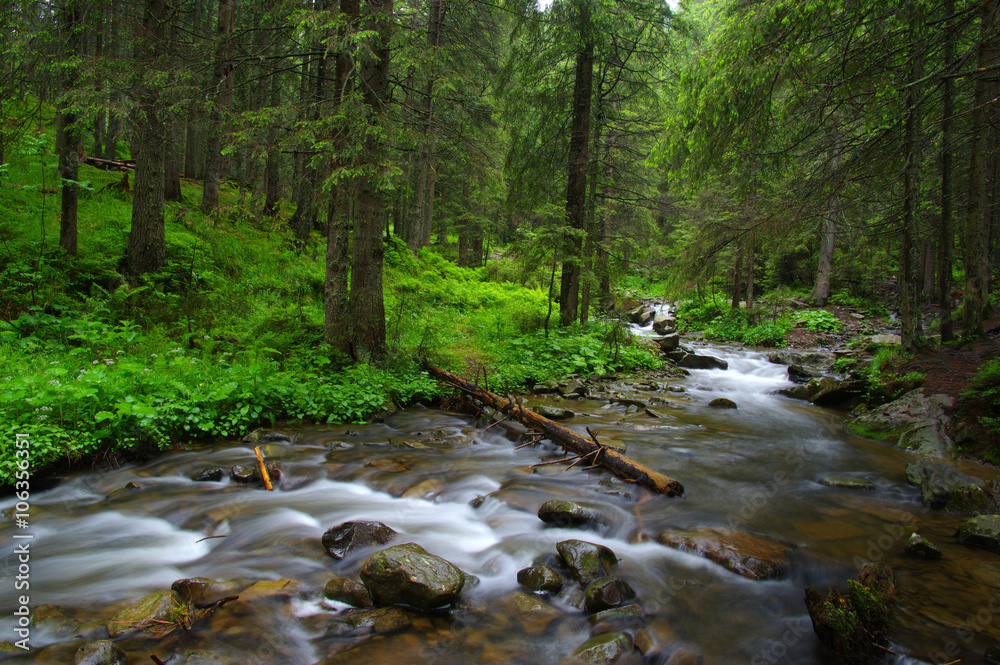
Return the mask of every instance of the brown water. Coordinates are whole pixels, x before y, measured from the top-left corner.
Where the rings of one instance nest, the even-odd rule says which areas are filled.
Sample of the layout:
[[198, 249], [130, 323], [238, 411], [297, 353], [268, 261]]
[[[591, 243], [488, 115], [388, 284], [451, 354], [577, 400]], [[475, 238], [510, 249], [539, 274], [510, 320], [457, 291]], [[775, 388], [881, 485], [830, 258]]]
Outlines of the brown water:
[[[705, 655], [705, 663], [825, 663], [803, 605], [803, 588], [841, 587], [868, 560], [892, 564], [901, 589], [899, 620], [893, 631], [895, 663], [977, 661], [1000, 635], [1000, 556], [957, 544], [953, 534], [963, 518], [925, 509], [903, 475], [911, 456], [889, 446], [848, 435], [841, 424], [845, 415], [768, 394], [785, 384], [783, 368], [767, 363], [760, 354], [716, 348], [731, 363], [728, 371], [699, 371], [670, 383], [687, 391], [633, 390], [663, 418], [624, 414], [626, 408], [592, 400], [561, 404], [584, 414], [568, 422], [583, 434], [587, 425], [603, 440], [627, 446], [629, 455], [682, 481], [687, 493], [680, 500], [654, 496], [631, 486], [603, 487], [606, 474], [556, 466], [530, 468], [556, 451], [543, 447], [515, 450], [515, 435], [498, 426], [484, 433], [467, 417], [431, 410], [407, 409], [382, 424], [296, 428], [296, 444], [268, 443], [264, 453], [284, 469], [280, 484], [273, 493], [224, 482], [194, 483], [188, 478], [205, 467], [252, 463], [253, 447], [228, 440], [170, 453], [146, 465], [72, 476], [55, 489], [32, 496], [31, 604], [55, 603], [79, 618], [106, 618], [115, 608], [184, 577], [267, 579], [293, 578], [305, 584], [302, 597], [290, 603], [227, 606], [189, 632], [176, 633], [158, 642], [131, 637], [120, 642], [134, 662], [149, 662], [150, 652], [172, 663], [287, 663], [309, 665], [344, 651], [339, 663], [558, 663], [589, 637], [590, 625], [569, 598], [556, 599], [550, 609], [525, 614], [514, 605], [515, 573], [564, 539], [578, 538], [608, 545], [621, 559], [618, 573], [635, 587], [652, 631], [666, 642], [688, 645]], [[345, 634], [342, 607], [322, 601], [322, 587], [332, 575], [356, 575], [365, 555], [334, 562], [318, 542], [325, 529], [350, 519], [379, 520], [480, 578], [481, 583], [464, 597], [465, 609], [451, 616], [421, 617], [405, 632], [371, 638]], [[781, 581], [751, 582], [702, 559], [664, 547], [646, 538], [670, 527], [736, 526], [780, 538], [797, 545], [793, 574]], [[533, 513], [551, 497], [596, 504], [614, 520], [607, 532], [545, 528]], [[5, 556], [0, 639], [12, 639], [14, 524], [0, 520], [0, 546]], [[79, 644], [51, 628], [33, 630], [30, 662], [69, 662]], [[943, 561], [927, 562], [902, 557], [902, 544], [917, 529], [945, 552]], [[877, 485], [874, 492], [827, 488], [816, 481], [833, 473], [868, 478]], [[730, 412], [706, 407], [718, 395], [732, 398], [740, 407]], [[104, 498], [132, 480], [142, 488]], [[392, 460], [394, 469], [365, 466], [377, 460]], [[990, 471], [973, 467], [962, 469], [990, 479]], [[418, 499], [401, 496], [415, 486]], [[478, 509], [468, 502], [485, 495]]]

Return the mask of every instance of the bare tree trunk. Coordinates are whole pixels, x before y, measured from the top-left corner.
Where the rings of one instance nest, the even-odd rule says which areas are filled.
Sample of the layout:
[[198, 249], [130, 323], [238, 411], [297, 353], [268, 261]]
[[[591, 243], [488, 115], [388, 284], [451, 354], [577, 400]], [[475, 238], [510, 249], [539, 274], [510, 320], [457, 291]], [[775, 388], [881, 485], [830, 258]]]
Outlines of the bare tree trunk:
[[[918, 263], [916, 233], [919, 204], [919, 150], [921, 113], [919, 97], [919, 86], [912, 82], [907, 89], [906, 103], [907, 107], [904, 142], [904, 201], [901, 258], [902, 270], [900, 285], [902, 324], [901, 329], [902, 345], [904, 349], [911, 352], [915, 350], [922, 331], [918, 289]], [[922, 43], [918, 35], [921, 22], [920, 12], [916, 4], [920, 0], [910, 0], [911, 58], [910, 81], [917, 82], [922, 74]]]
[[564, 244], [562, 269], [560, 283], [560, 323], [567, 327], [577, 319], [579, 298], [582, 244], [581, 235], [586, 227], [586, 192], [590, 134], [589, 130], [591, 113], [594, 55], [594, 46], [589, 5], [583, 2], [579, 7], [578, 28], [583, 42], [576, 56], [576, 62], [573, 101], [573, 114], [570, 139], [566, 212], [568, 225], [567, 234]]
[[965, 280], [963, 314], [964, 336], [983, 335], [985, 316], [989, 308], [989, 264], [988, 255], [989, 241], [990, 159], [988, 154], [992, 129], [989, 115], [997, 89], [996, 74], [988, 71], [1000, 58], [1000, 0], [987, 0], [982, 3], [978, 62], [979, 74], [976, 79], [972, 119], [971, 154], [969, 177], [969, 199], [965, 229]]
[[219, 205], [219, 186], [222, 169], [222, 158], [221, 149], [224, 126], [225, 114], [232, 104], [233, 76], [233, 50], [231, 40], [235, 22], [236, 0], [219, 0], [219, 7], [217, 27], [217, 44], [215, 64], [214, 89], [210, 92], [213, 99], [209, 115], [209, 121], [205, 143], [206, 153], [203, 188], [202, 209], [206, 212], [215, 212]]
[[[937, 285], [940, 310], [940, 334], [942, 342], [948, 342], [954, 339], [954, 330], [952, 318], [952, 255], [954, 244], [953, 209], [954, 190], [953, 177], [953, 148], [954, 80], [947, 76], [944, 81], [942, 117], [941, 124], [942, 138], [941, 161], [941, 212], [939, 230], [939, 252]], [[955, 41], [954, 26], [955, 0], [944, 0], [944, 14], [946, 18], [944, 50], [944, 66], [946, 71], [950, 70], [955, 60]]]
[[[62, 182], [61, 190], [60, 245], [71, 256], [76, 256], [78, 232], [77, 224], [78, 178], [79, 153], [81, 146], [76, 114], [67, 110], [65, 103], [61, 101], [58, 106], [57, 131], [58, 168]], [[63, 0], [59, 10], [59, 25], [63, 40], [63, 60], [72, 60], [79, 54], [82, 11], [76, 0]], [[76, 84], [75, 67], [70, 67], [62, 83], [65, 91], [71, 90]]]
[[[280, 148], [278, 144], [276, 129], [273, 124], [268, 128], [267, 151], [265, 169], [265, 187], [266, 191], [264, 209], [264, 216], [272, 217], [277, 214], [281, 195], [280, 170]], [[281, 105], [281, 74], [273, 71], [270, 75], [269, 105], [275, 109]]]

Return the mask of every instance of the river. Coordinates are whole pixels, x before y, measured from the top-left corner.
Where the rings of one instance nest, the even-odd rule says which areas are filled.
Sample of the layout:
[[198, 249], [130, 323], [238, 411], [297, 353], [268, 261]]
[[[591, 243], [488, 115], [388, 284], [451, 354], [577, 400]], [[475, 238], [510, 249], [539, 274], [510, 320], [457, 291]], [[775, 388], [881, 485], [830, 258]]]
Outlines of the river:
[[[500, 426], [484, 432], [467, 417], [435, 410], [407, 409], [378, 424], [294, 427], [295, 444], [276, 442], [263, 446], [266, 457], [281, 464], [282, 478], [273, 493], [228, 482], [194, 482], [189, 478], [201, 469], [253, 463], [251, 445], [226, 440], [170, 452], [146, 464], [70, 475], [55, 488], [32, 496], [30, 604], [52, 603], [67, 609], [70, 617], [106, 619], [114, 609], [182, 578], [300, 580], [305, 591], [292, 602], [224, 607], [189, 632], [177, 632], [160, 641], [132, 637], [119, 641], [133, 662], [149, 662], [151, 652], [172, 663], [282, 663], [310, 665], [345, 651], [330, 663], [559, 663], [591, 634], [585, 614], [558, 598], [550, 611], [524, 616], [512, 604], [517, 571], [570, 537], [608, 545], [621, 560], [618, 571], [637, 592], [651, 633], [703, 654], [707, 664], [830, 663], [816, 640], [803, 601], [804, 588], [844, 587], [863, 561], [878, 560], [894, 567], [900, 591], [891, 662], [982, 662], [982, 652], [1000, 638], [1000, 618], [993, 617], [1000, 574], [998, 555], [958, 544], [953, 535], [963, 517], [925, 509], [903, 473], [912, 456], [891, 446], [849, 435], [842, 425], [844, 414], [771, 394], [788, 384], [784, 367], [768, 362], [764, 353], [709, 346], [699, 351], [727, 359], [729, 370], [693, 370], [688, 377], [637, 389], [623, 379], [618, 387], [646, 401], [659, 418], [593, 399], [558, 403], [579, 413], [567, 424], [583, 433], [588, 425], [601, 439], [627, 446], [628, 455], [683, 482], [683, 498], [666, 498], [607, 480], [607, 474], [556, 465], [531, 468], [556, 454], [551, 448], [516, 448], [515, 436]], [[425, 617], [402, 632], [360, 640], [343, 631], [342, 606], [322, 601], [322, 587], [333, 575], [356, 575], [365, 557], [333, 561], [319, 543], [324, 530], [351, 519], [378, 520], [480, 579], [454, 616]], [[794, 569], [784, 580], [746, 580], [704, 559], [657, 544], [653, 538], [666, 528], [732, 526], [772, 536], [795, 545]], [[614, 525], [604, 532], [546, 527], [533, 513], [552, 497], [599, 505]], [[56, 627], [40, 627], [31, 632], [32, 654], [9, 662], [68, 663], [81, 641], [66, 640]], [[13, 634], [14, 523], [0, 518], [0, 546], [4, 555], [1, 639]], [[900, 554], [905, 539], [916, 529], [944, 551], [943, 561], [915, 560]], [[817, 482], [829, 473], [870, 479], [875, 491], [829, 488]], [[725, 396], [739, 405], [730, 411], [706, 407], [710, 399]], [[140, 488], [106, 496], [132, 481]], [[4, 498], [0, 512], [13, 507], [13, 498]]]

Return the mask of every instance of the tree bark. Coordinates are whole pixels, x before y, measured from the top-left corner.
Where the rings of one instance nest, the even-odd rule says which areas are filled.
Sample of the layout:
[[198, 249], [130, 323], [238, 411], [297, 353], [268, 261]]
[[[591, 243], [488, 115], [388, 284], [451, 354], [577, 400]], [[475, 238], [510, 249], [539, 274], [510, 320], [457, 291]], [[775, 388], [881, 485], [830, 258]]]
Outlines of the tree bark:
[[916, 83], [922, 76], [922, 42], [919, 37], [921, 14], [917, 4], [918, 0], [912, 0], [910, 7], [910, 31], [911, 35], [910, 76], [911, 85], [907, 87], [906, 104], [907, 108], [905, 121], [903, 185], [904, 197], [902, 221], [903, 225], [902, 232], [900, 294], [902, 322], [901, 328], [902, 348], [909, 352], [915, 351], [922, 330], [918, 288], [919, 265], [916, 229], [919, 204], [919, 149], [921, 113], [919, 95], [920, 88]]
[[142, 28], [135, 45], [137, 75], [132, 89], [136, 91], [138, 117], [135, 122], [135, 151], [136, 165], [131, 226], [124, 270], [125, 274], [133, 280], [140, 275], [159, 270], [165, 258], [164, 182], [164, 146], [166, 137], [162, 114], [159, 86], [155, 82], [144, 79], [144, 73], [164, 67], [167, 54], [167, 22], [172, 8], [166, 0], [146, 0]]
[[222, 158], [221, 149], [225, 115], [232, 102], [233, 76], [233, 56], [231, 38], [235, 22], [236, 0], [219, 0], [219, 7], [216, 34], [217, 40], [213, 88], [210, 94], [213, 98], [205, 140], [206, 152], [203, 187], [202, 208], [207, 213], [217, 211], [219, 204], [219, 186], [222, 169]]
[[[952, 318], [952, 255], [954, 243], [953, 203], [954, 195], [953, 172], [953, 117], [955, 113], [954, 104], [954, 80], [950, 77], [945, 77], [943, 89], [941, 130], [942, 134], [941, 163], [941, 210], [939, 228], [938, 275], [937, 279], [938, 299], [940, 310], [940, 334], [942, 343], [954, 340], [954, 328]], [[943, 49], [944, 67], [946, 71], [950, 71], [955, 61], [955, 41], [954, 26], [955, 0], [944, 0], [944, 14], [946, 18]]]
[[[268, 127], [268, 141], [265, 168], [265, 192], [264, 215], [271, 218], [277, 214], [281, 195], [280, 170], [280, 149], [277, 139], [277, 131], [273, 123]], [[281, 104], [281, 74], [273, 71], [270, 75], [269, 105], [273, 108], [278, 108]]]
[[378, 362], [384, 357], [386, 334], [382, 279], [384, 251], [381, 214], [384, 197], [380, 185], [385, 149], [380, 133], [381, 118], [388, 102], [388, 71], [389, 65], [392, 0], [368, 0], [371, 14], [365, 29], [373, 34], [369, 50], [362, 63], [361, 72], [364, 105], [367, 109], [372, 126], [365, 134], [363, 141], [363, 174], [359, 178], [356, 201], [349, 307], [351, 319], [351, 338], [352, 354], [356, 359], [367, 362]]
[[683, 485], [678, 481], [632, 459], [611, 447], [603, 446], [568, 429], [534, 412], [511, 400], [499, 396], [440, 368], [427, 364], [426, 368], [434, 377], [458, 389], [479, 403], [515, 420], [538, 432], [567, 449], [584, 457], [588, 466], [597, 465], [613, 473], [619, 477], [666, 496], [681, 496], [684, 491]]
[[576, 55], [573, 101], [573, 112], [569, 153], [566, 215], [569, 229], [564, 244], [562, 269], [560, 283], [560, 321], [563, 326], [568, 326], [576, 320], [578, 312], [581, 266], [582, 240], [581, 235], [586, 227], [586, 195], [593, 79], [594, 49], [589, 3], [579, 3], [578, 33], [582, 43]]
[[965, 275], [963, 314], [963, 335], [974, 336], [983, 334], [985, 316], [989, 308], [989, 265], [988, 254], [990, 183], [991, 176], [989, 148], [992, 131], [990, 113], [996, 104], [996, 72], [986, 71], [1000, 59], [1000, 0], [986, 0], [982, 3], [978, 60], [979, 74], [976, 79], [972, 121], [971, 152], [969, 179], [969, 198], [965, 228]]
[[[57, 137], [58, 167], [62, 183], [61, 188], [60, 245], [70, 256], [77, 255], [77, 239], [78, 235], [77, 220], [79, 153], [81, 146], [76, 114], [68, 110], [66, 101], [62, 100], [59, 104], [57, 124]], [[67, 72], [62, 81], [64, 92], [72, 90], [76, 84], [76, 58], [80, 49], [81, 40], [79, 33], [82, 16], [81, 8], [75, 0], [63, 0], [60, 10], [60, 29], [63, 34], [63, 60], [69, 64]]]

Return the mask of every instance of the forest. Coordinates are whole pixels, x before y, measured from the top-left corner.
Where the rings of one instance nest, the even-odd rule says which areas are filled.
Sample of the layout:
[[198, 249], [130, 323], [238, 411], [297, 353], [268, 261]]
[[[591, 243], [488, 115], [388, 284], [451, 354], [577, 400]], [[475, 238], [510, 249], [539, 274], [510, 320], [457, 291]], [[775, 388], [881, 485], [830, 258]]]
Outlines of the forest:
[[156, 663], [532, 663], [1000, 663], [995, 554], [1000, 550], [1000, 297], [1000, 176], [1000, 0], [40, 0], [0, 2], [0, 575], [32, 593], [0, 602], [0, 656], [13, 662]]
[[562, 375], [659, 364], [602, 314], [649, 295], [686, 303], [687, 326], [717, 339], [774, 347], [797, 325], [834, 329], [837, 323], [819, 308], [788, 316], [786, 307], [860, 307], [899, 331], [903, 355], [984, 334], [997, 299], [990, 283], [998, 264], [997, 160], [1000, 5], [989, 0], [914, 0], [901, 7], [875, 1], [694, 0], [677, 7], [653, 0], [522, 2], [332, 2], [149, 0], [141, 2], [62, 0], [3, 5], [0, 83], [0, 198], [4, 255], [2, 282], [5, 428], [34, 427], [47, 463], [130, 446], [164, 445], [179, 436], [221, 435], [282, 417], [328, 421], [365, 419], [387, 402], [428, 398], [437, 390], [418, 364], [428, 358], [494, 376], [495, 385], [513, 388]]

